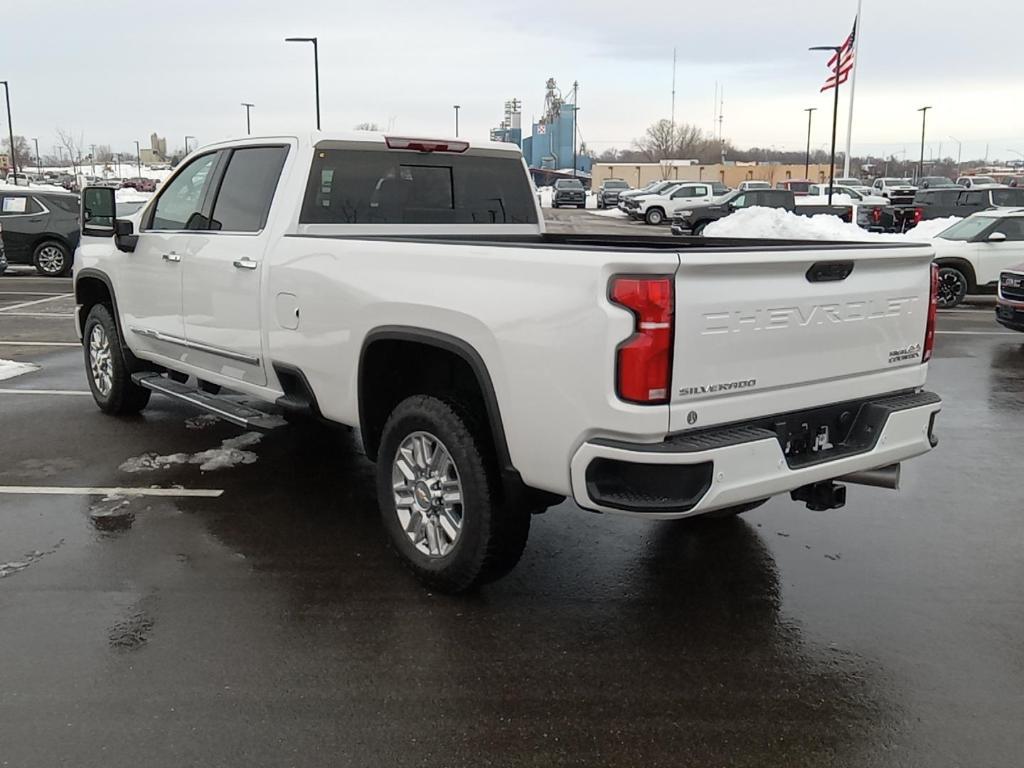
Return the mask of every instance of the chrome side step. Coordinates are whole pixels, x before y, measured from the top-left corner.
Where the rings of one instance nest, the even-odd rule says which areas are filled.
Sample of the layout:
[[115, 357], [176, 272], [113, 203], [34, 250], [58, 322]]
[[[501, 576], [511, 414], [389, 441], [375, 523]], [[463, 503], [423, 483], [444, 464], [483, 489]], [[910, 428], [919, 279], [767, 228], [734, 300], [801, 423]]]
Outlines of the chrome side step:
[[153, 372], [140, 372], [132, 375], [133, 382], [155, 392], [189, 404], [214, 415], [224, 420], [246, 428], [267, 431], [282, 426], [287, 422], [280, 416], [268, 413], [248, 406], [231, 398], [220, 395], [214, 395], [175, 381], [161, 374]]

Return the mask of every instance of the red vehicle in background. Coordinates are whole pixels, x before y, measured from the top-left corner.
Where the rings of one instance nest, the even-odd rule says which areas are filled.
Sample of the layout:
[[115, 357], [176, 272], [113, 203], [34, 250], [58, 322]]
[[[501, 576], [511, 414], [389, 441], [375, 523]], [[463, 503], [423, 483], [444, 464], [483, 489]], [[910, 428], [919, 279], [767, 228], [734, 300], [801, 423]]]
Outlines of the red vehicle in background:
[[140, 192], [155, 192], [157, 184], [156, 180], [147, 178], [136, 177], [124, 180], [122, 184], [122, 188], [130, 188]]

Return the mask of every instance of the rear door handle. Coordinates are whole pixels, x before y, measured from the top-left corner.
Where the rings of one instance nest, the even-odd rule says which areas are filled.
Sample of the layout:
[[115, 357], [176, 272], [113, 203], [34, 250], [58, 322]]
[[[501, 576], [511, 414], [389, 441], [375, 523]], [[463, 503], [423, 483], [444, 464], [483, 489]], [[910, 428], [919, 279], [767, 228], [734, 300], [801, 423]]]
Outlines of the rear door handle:
[[177, 263], [181, 261], [181, 257], [179, 254], [173, 253], [166, 253], [161, 256], [164, 261]]
[[242, 259], [233, 261], [233, 265], [235, 268], [242, 269], [253, 270], [257, 268], [258, 264], [259, 263], [246, 257]]

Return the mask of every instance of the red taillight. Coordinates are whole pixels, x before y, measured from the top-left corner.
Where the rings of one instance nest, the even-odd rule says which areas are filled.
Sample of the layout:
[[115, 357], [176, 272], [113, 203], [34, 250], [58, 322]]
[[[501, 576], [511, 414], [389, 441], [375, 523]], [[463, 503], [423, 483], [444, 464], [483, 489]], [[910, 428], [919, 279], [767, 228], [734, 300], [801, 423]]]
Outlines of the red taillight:
[[923, 209], [919, 207], [914, 209], [913, 220], [915, 224], [920, 223], [923, 217]]
[[659, 404], [668, 402], [671, 376], [674, 311], [673, 278], [669, 276], [614, 276], [610, 285], [610, 301], [628, 309], [635, 315], [634, 334], [617, 348], [616, 388], [618, 397], [626, 401], [644, 404]]
[[923, 348], [922, 363], [928, 362], [932, 357], [934, 344], [936, 320], [938, 301], [939, 275], [939, 266], [933, 263], [931, 267], [930, 295], [925, 338]]
[[443, 152], [462, 153], [469, 149], [469, 143], [464, 141], [420, 139], [401, 137], [388, 137], [384, 138], [388, 149], [404, 149], [425, 152]]

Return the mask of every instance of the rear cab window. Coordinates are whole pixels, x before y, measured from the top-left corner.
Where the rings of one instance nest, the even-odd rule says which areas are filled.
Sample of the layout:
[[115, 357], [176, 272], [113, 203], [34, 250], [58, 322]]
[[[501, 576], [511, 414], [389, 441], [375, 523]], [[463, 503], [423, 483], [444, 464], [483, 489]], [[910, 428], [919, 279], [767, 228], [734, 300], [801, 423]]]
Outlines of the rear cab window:
[[511, 153], [483, 151], [460, 153], [387, 149], [372, 144], [365, 148], [319, 148], [315, 150], [299, 220], [300, 224], [538, 224], [536, 202], [520, 156]]

